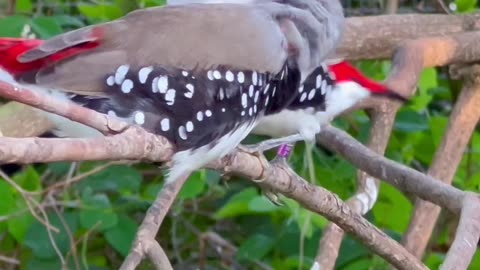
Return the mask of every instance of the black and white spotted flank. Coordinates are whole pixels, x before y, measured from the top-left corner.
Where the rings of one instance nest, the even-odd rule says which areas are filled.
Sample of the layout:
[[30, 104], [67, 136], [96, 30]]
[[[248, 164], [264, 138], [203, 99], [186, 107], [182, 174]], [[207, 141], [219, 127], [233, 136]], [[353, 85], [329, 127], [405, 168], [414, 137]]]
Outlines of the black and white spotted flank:
[[288, 109], [294, 110], [298, 109], [313, 108], [317, 111], [325, 111], [325, 99], [328, 92], [332, 91], [335, 83], [335, 79], [332, 74], [328, 71], [328, 67], [324, 65], [321, 65], [314, 70], [305, 80], [302, 85], [298, 86], [298, 92], [299, 94], [288, 107]]
[[300, 77], [299, 72], [288, 68], [286, 64], [278, 74], [261, 73], [249, 70], [235, 70], [225, 66], [220, 66], [212, 70], [196, 71], [175, 69], [158, 66], [148, 66], [133, 69], [127, 65], [122, 65], [104, 77], [105, 97], [73, 96], [72, 100], [87, 107], [103, 113], [127, 119], [136, 124], [140, 125], [150, 132], [164, 136], [176, 146], [178, 151], [193, 149], [208, 145], [212, 146], [223, 136], [242, 126], [252, 125], [258, 117], [279, 112], [296, 98]]

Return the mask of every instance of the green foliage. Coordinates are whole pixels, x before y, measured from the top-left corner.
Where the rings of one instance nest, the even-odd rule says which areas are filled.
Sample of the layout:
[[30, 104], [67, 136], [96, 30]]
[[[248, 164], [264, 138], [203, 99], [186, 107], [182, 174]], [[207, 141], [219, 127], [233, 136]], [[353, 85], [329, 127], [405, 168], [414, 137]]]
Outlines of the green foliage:
[[[117, 269], [129, 250], [142, 217], [164, 183], [161, 171], [154, 165], [113, 165], [86, 177], [80, 181], [53, 193], [55, 208], [47, 206], [46, 217], [39, 213], [40, 218], [45, 219], [59, 232], [48, 232], [45, 226], [32, 216], [21, 193], [0, 178], [0, 249], [6, 256], [15, 256], [21, 260], [21, 269], [62, 269], [59, 252], [68, 269]], [[174, 264], [190, 261], [194, 267], [198, 261], [199, 233], [215, 231], [239, 249], [233, 258], [249, 269], [258, 269], [256, 263], [261, 262], [275, 269], [304, 269], [308, 270], [316, 254], [319, 239], [327, 223], [325, 219], [302, 208], [297, 202], [281, 196], [282, 206], [276, 206], [264, 197], [258, 187], [237, 177], [232, 177], [225, 183], [216, 172], [202, 170], [193, 174], [181, 191], [157, 238], [165, 249]], [[387, 151], [387, 157], [424, 171], [429, 166], [435, 150], [439, 145], [448, 122], [448, 116], [459, 89], [448, 77], [444, 70], [432, 68], [423, 71], [420, 77], [417, 93], [398, 113]], [[163, 5], [165, 0], [103, 0], [99, 1], [73, 0], [47, 0], [41, 6], [37, 0], [16, 0], [14, 15], [0, 17], [0, 36], [17, 37], [34, 35], [38, 38], [45, 39], [69, 30], [118, 18], [135, 9]], [[289, 161], [292, 166], [302, 177], [331, 191], [346, 199], [354, 195], [356, 171], [349, 163], [321, 148], [313, 149], [312, 154], [315, 177], [310, 177], [305, 144], [297, 144]], [[26, 191], [34, 202], [48, 204], [47, 194], [39, 195], [47, 186], [66, 180], [66, 175], [73, 172], [73, 178], [89, 172], [102, 164], [98, 162], [85, 162], [73, 167], [68, 161], [44, 165], [26, 166], [11, 175], [14, 182]], [[413, 204], [400, 192], [388, 185], [382, 184], [377, 203], [367, 218], [381, 229], [397, 240], [406, 229]], [[347, 236], [342, 245], [336, 267], [341, 270], [388, 269], [387, 264], [357, 241]], [[453, 184], [465, 190], [480, 191], [480, 133], [476, 130], [455, 177]], [[450, 234], [443, 222], [431, 242], [431, 248], [424, 261], [432, 269], [437, 269], [445, 257], [444, 246], [449, 244]], [[369, 121], [365, 113], [359, 112], [338, 120], [334, 123], [363, 142], [368, 137]], [[368, 76], [376, 80], [385, 80], [391, 66], [390, 61], [362, 61], [355, 64]], [[455, 0], [458, 13], [469, 13], [477, 8], [477, 0]], [[224, 269], [219, 258], [215, 256], [207, 244], [207, 262], [209, 269]], [[477, 252], [470, 269], [480, 269], [480, 252]], [[259, 137], [251, 136], [247, 140], [258, 141]]]

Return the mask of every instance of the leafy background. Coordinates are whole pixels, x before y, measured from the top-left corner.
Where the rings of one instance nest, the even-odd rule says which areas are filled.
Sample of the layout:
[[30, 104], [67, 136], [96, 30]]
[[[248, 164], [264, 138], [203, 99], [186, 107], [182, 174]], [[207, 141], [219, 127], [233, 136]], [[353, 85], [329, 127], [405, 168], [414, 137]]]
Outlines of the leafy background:
[[[61, 259], [66, 262], [68, 269], [117, 269], [128, 250], [138, 225], [163, 182], [162, 173], [156, 166], [145, 164], [128, 165], [93, 162], [38, 164], [27, 166], [8, 165], [2, 167], [17, 185], [30, 192], [32, 200], [45, 206], [49, 222], [60, 231], [51, 235], [30, 213], [23, 195], [4, 181], [0, 181], [0, 254], [18, 259], [21, 263], [18, 269], [61, 269]], [[158, 237], [178, 269], [194, 269], [200, 258], [199, 245], [201, 234], [210, 231], [217, 233], [239, 248], [233, 258], [249, 269], [259, 269], [259, 262], [277, 269], [308, 269], [314, 258], [322, 231], [327, 222], [324, 218], [304, 210], [294, 201], [282, 198], [284, 205], [280, 207], [272, 205], [251, 182], [232, 177], [227, 181], [215, 172], [203, 170], [194, 174], [184, 187]], [[450, 79], [445, 68], [423, 70], [416, 95], [411, 102], [400, 110], [386, 155], [390, 158], [426, 172], [445, 129], [452, 106], [460, 90], [461, 83]], [[7, 2], [0, 2], [0, 36], [19, 37], [27, 24], [38, 38], [45, 39], [66, 31], [92, 24], [115, 19], [134, 9], [165, 4], [163, 0], [70, 1], [66, 0], [16, 0], [12, 10], [7, 8]], [[307, 179], [336, 193], [343, 199], [349, 198], [355, 191], [355, 169], [348, 163], [322, 148], [310, 149], [299, 143], [290, 161], [296, 171]], [[399, 240], [408, 225], [413, 200], [383, 182], [377, 204], [366, 217], [394, 238]], [[344, 270], [359, 269], [387, 269], [387, 263], [348, 236], [342, 244], [336, 268]], [[480, 191], [480, 133], [476, 130], [455, 177], [454, 185], [464, 190]], [[430, 243], [425, 261], [431, 269], [438, 268], [452, 240], [456, 220], [447, 213], [443, 213]], [[357, 112], [334, 123], [360, 140], [366, 140], [370, 121], [363, 112]], [[367, 75], [378, 80], [384, 79], [390, 67], [389, 61], [363, 61], [355, 63]], [[58, 191], [52, 199], [41, 192], [56, 182], [75, 179], [84, 179]], [[458, 14], [477, 10], [477, 0], [455, 0]], [[212, 250], [207, 250], [206, 269], [227, 269]], [[480, 255], [478, 251], [470, 269], [480, 269]], [[362, 9], [357, 1], [347, 1], [350, 8]], [[250, 136], [248, 140], [257, 141], [259, 137]], [[142, 269], [151, 269], [151, 265], [145, 264]], [[11, 266], [0, 263], [0, 269]], [[103, 170], [94, 171], [100, 166], [106, 166]]]

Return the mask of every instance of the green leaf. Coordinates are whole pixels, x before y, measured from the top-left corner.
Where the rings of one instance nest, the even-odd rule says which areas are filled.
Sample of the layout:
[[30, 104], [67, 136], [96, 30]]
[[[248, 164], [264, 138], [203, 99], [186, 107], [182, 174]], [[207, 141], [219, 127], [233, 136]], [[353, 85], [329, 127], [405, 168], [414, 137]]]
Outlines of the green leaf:
[[252, 211], [253, 212], [264, 213], [271, 212], [279, 210], [280, 209], [264, 196], [257, 196], [252, 199], [248, 204], [248, 209]]
[[105, 237], [108, 243], [118, 252], [125, 257], [128, 253], [134, 239], [137, 228], [137, 223], [126, 215], [120, 215], [118, 225], [112, 228], [111, 228], [105, 232]]
[[16, 0], [16, 6], [15, 8], [16, 12], [22, 13], [20, 12], [28, 13], [32, 11], [32, 5], [31, 0]]
[[29, 18], [24, 16], [16, 15], [12, 16], [11, 16], [0, 19], [0, 36], [3, 37], [20, 37], [22, 31], [25, 25], [29, 22]]
[[395, 129], [399, 131], [408, 132], [416, 132], [428, 130], [428, 124], [426, 118], [421, 116], [421, 115], [411, 110], [401, 110], [397, 115], [395, 123]]
[[59, 176], [63, 176], [67, 174], [70, 168], [72, 163], [70, 162], [52, 162], [54, 163], [49, 163], [47, 166], [48, 168], [54, 175]]
[[80, 190], [85, 190], [83, 189], [88, 188], [95, 192], [110, 191], [127, 193], [128, 194], [135, 193], [139, 191], [140, 185], [142, 180], [142, 176], [135, 168], [123, 165], [114, 165], [116, 166], [111, 166], [95, 174], [88, 177], [77, 185]]
[[140, 4], [139, 5], [144, 8], [148, 7], [161, 6], [165, 5], [166, 4], [166, 0], [140, 0]]
[[8, 184], [2, 180], [0, 178], [0, 216], [7, 215], [11, 213], [11, 209], [15, 207], [15, 194], [13, 188]]
[[375, 218], [376, 223], [379, 228], [384, 227], [388, 228], [395, 232], [400, 233], [405, 231], [408, 225], [412, 206], [409, 200], [400, 192], [391, 186], [382, 182], [380, 188], [381, 192], [380, 192], [378, 200], [372, 210], [373, 215]]
[[238, 193], [231, 197], [229, 201], [218, 210], [213, 216], [217, 219], [227, 218], [247, 214], [251, 213], [249, 206], [251, 200], [259, 196], [256, 190], [252, 187], [253, 188], [248, 188]]
[[236, 255], [236, 259], [243, 261], [247, 260], [249, 261], [260, 260], [273, 249], [274, 243], [274, 239], [264, 235], [260, 234], [256, 234], [252, 236], [245, 240], [239, 248]]
[[92, 22], [104, 21], [108, 21], [116, 19], [122, 16], [123, 14], [122, 10], [117, 6], [113, 4], [102, 4], [90, 5], [81, 3], [77, 5], [78, 10]]
[[50, 17], [53, 19], [57, 22], [57, 24], [61, 26], [62, 27], [67, 27], [80, 28], [86, 26], [84, 22], [76, 17], [68, 15], [57, 15]]
[[206, 173], [203, 170], [192, 173], [192, 174], [189, 178], [189, 179], [182, 188], [178, 196], [179, 198], [183, 200], [196, 198], [198, 195], [202, 194], [206, 187], [205, 174]]
[[32, 19], [32, 20], [30, 24], [32, 28], [33, 31], [38, 34], [39, 38], [43, 39], [47, 39], [62, 33], [63, 31], [62, 29], [55, 18], [54, 18], [42, 16]]
[[460, 13], [470, 12], [475, 10], [475, 8], [477, 5], [477, 0], [455, 0], [456, 7], [457, 7], [456, 11]]
[[[47, 231], [44, 225], [38, 222], [34, 222], [29, 228], [24, 240], [23, 244], [32, 250], [34, 256], [41, 259], [49, 259], [56, 258], [57, 255]], [[66, 254], [70, 248], [71, 245], [69, 236], [67, 232], [59, 218], [54, 212], [48, 215], [50, 224], [60, 230], [58, 233], [52, 232], [53, 239], [62, 254]], [[64, 213], [63, 218], [68, 227], [70, 232], [74, 233], [77, 229], [77, 215], [74, 213]]]
[[[33, 224], [34, 220], [33, 216], [27, 211], [20, 215], [10, 218], [7, 222], [8, 230], [11, 235], [20, 243], [22, 243], [29, 228]], [[15, 212], [15, 210], [23, 210], [27, 208], [26, 204], [22, 196], [18, 196], [16, 199], [16, 205], [14, 209], [11, 213]]]
[[40, 191], [41, 189], [40, 177], [36, 171], [32, 166], [28, 166], [23, 170], [19, 173], [15, 175], [12, 177], [15, 182], [24, 189], [24, 190], [33, 192], [34, 191]]
[[431, 131], [432, 137], [431, 137], [434, 147], [437, 148], [440, 144], [447, 126], [448, 122], [448, 117], [437, 116], [435, 117], [431, 117], [429, 120], [429, 126]]
[[113, 227], [117, 225], [118, 221], [118, 217], [111, 205], [109, 198], [104, 194], [97, 194], [93, 195], [88, 192], [84, 192], [82, 199], [83, 204], [80, 213], [80, 222], [83, 228], [90, 229], [95, 226], [96, 230], [103, 231]]
[[432, 89], [438, 87], [437, 72], [435, 68], [427, 68], [422, 71], [419, 79], [417, 95], [413, 97], [408, 107], [417, 112], [424, 110], [431, 101], [433, 97], [428, 91]]

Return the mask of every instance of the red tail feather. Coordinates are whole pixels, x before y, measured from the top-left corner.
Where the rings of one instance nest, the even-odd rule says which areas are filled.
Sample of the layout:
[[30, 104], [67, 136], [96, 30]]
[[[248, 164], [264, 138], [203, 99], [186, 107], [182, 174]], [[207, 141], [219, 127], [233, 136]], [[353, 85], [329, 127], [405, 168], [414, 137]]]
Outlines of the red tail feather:
[[81, 44], [68, 48], [46, 57], [30, 62], [24, 63], [18, 62], [18, 57], [24, 53], [39, 46], [45, 41], [42, 40], [14, 38], [0, 38], [0, 68], [15, 76], [25, 72], [34, 71], [51, 64], [65, 59], [94, 48], [98, 46], [98, 42], [90, 42]]
[[28, 39], [14, 38], [0, 38], [0, 67], [12, 75], [16, 75], [20, 73], [34, 69], [36, 69], [40, 67], [39, 63], [34, 62], [30, 63], [20, 63], [17, 61], [17, 57], [25, 52], [38, 46], [44, 41], [40, 40]]

